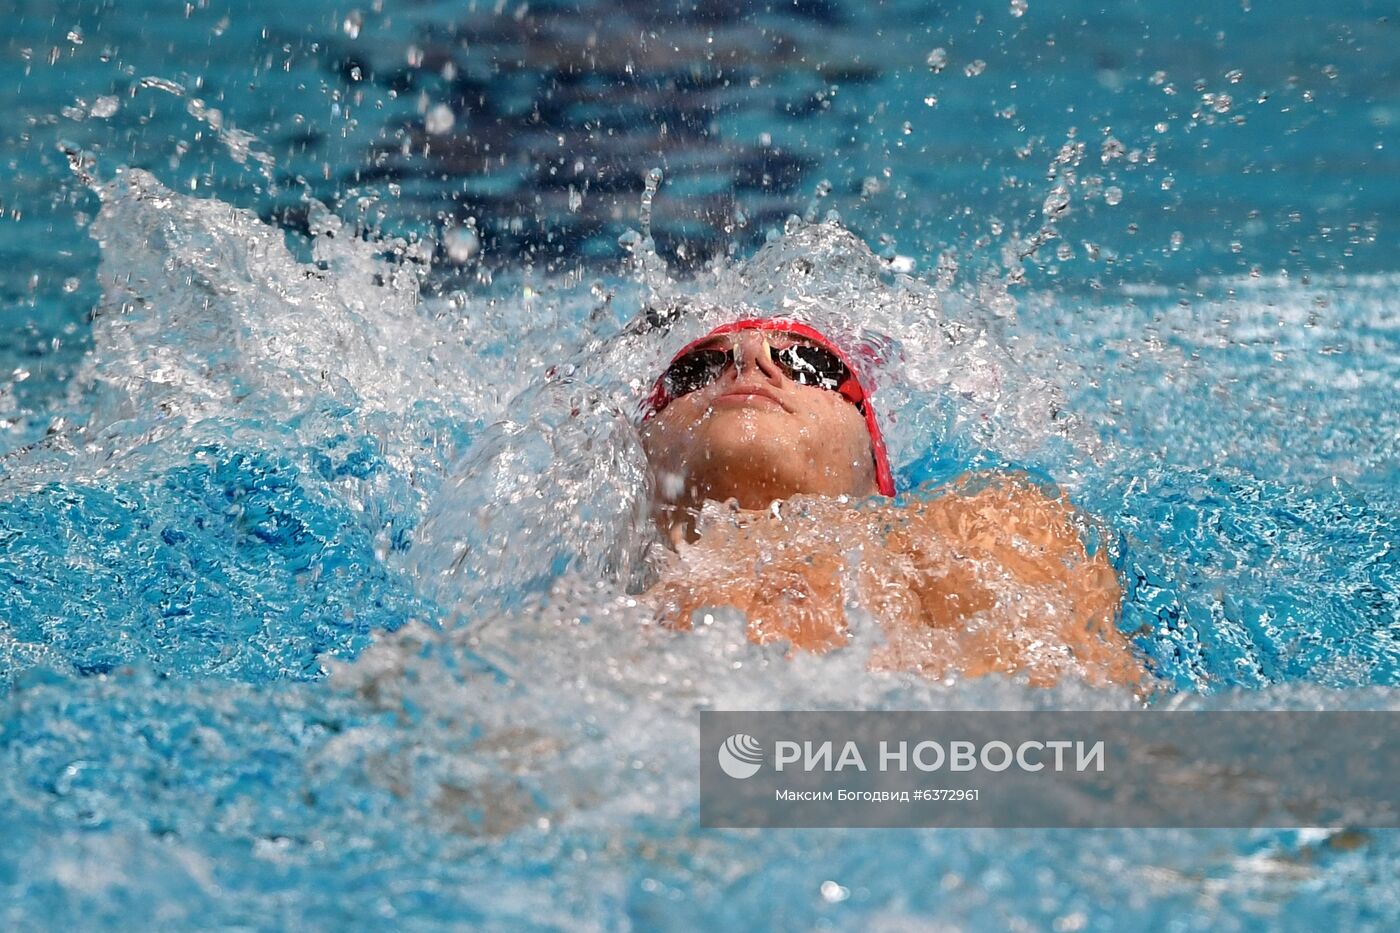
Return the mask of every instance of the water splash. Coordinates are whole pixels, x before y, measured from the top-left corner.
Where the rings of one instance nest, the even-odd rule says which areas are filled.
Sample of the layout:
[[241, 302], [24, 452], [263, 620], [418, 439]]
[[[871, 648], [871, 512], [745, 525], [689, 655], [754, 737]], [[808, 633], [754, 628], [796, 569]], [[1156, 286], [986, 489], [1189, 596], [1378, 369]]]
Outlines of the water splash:
[[267, 184], [267, 193], [277, 193], [280, 187], [275, 175], [276, 161], [272, 155], [255, 146], [257, 139], [253, 134], [238, 128], [226, 119], [221, 110], [210, 106], [200, 98], [192, 96], [183, 84], [163, 77], [151, 75], [140, 78], [133, 86], [134, 90], [154, 89], [185, 100], [187, 113], [210, 129], [236, 162], [241, 165], [251, 159], [257, 163], [260, 171]]
[[648, 495], [645, 467], [632, 425], [652, 376], [679, 347], [719, 324], [744, 316], [782, 315], [807, 320], [847, 347], [875, 394], [894, 461], [900, 465], [935, 450], [953, 462], [990, 449], [1011, 460], [1034, 458], [1051, 438], [1064, 438], [1069, 431], [1063, 397], [1052, 384], [1021, 369], [990, 336], [985, 321], [949, 319], [934, 288], [892, 269], [834, 219], [815, 225], [792, 218], [785, 233], [745, 261], [719, 264], [689, 282], [674, 279], [640, 234], [635, 238], [635, 269], [646, 303], [641, 313], [615, 334], [595, 333], [577, 352], [552, 369], [543, 387], [522, 392], [510, 402], [506, 419], [490, 428], [432, 503], [414, 549], [412, 569], [439, 599], [478, 606], [488, 593], [518, 594], [546, 581], [565, 567], [605, 572], [611, 579], [632, 579], [653, 533], [643, 520]]
[[663, 172], [658, 168], [653, 168], [647, 172], [644, 181], [644, 189], [641, 199], [639, 215], [639, 223], [644, 242], [653, 243], [651, 228], [653, 202], [663, 179]]

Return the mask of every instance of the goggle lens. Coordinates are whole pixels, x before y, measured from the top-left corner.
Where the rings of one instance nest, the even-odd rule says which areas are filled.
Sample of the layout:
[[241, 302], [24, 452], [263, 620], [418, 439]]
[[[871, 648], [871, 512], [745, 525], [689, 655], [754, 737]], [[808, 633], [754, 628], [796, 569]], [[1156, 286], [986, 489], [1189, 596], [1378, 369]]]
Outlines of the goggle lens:
[[716, 349], [697, 349], [675, 360], [663, 375], [663, 386], [668, 399], [674, 399], [698, 390], [718, 380], [733, 356], [729, 351]]
[[[836, 354], [822, 347], [806, 343], [795, 343], [781, 348], [770, 348], [770, 357], [788, 378], [802, 385], [837, 391], [852, 377], [849, 369]], [[674, 361], [662, 376], [662, 386], [667, 400], [672, 400], [710, 385], [719, 379], [737, 352], [713, 348], [700, 348], [685, 354]]]
[[789, 378], [801, 384], [814, 386], [833, 391], [837, 391], [850, 375], [848, 368], [836, 355], [821, 347], [803, 344], [794, 345], [773, 351], [772, 357]]

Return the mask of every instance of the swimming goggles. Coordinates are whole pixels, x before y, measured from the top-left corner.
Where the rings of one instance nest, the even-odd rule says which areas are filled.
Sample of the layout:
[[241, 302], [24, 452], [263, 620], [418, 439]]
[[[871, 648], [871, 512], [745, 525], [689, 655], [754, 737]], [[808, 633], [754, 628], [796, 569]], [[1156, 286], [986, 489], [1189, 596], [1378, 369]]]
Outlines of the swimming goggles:
[[[848, 367], [836, 354], [822, 346], [804, 341], [798, 336], [781, 332], [765, 343], [769, 357], [785, 376], [798, 384], [842, 392], [860, 406], [863, 396]], [[740, 351], [737, 343], [730, 348], [702, 347], [685, 352], [672, 361], [661, 377], [663, 392], [668, 402], [715, 383], [731, 364], [738, 365]]]
[[892, 471], [875, 412], [867, 400], [871, 393], [841, 349], [811, 325], [789, 319], [773, 318], [739, 320], [719, 327], [682, 348], [655, 382], [642, 407], [643, 421], [649, 419], [676, 399], [712, 384], [721, 377], [731, 363], [737, 365], [738, 349], [713, 346], [717, 337], [749, 330], [765, 331], [774, 335], [769, 347], [770, 357], [789, 379], [799, 383], [837, 392], [854, 404], [864, 417], [871, 440], [877, 487], [884, 496], [896, 495]]

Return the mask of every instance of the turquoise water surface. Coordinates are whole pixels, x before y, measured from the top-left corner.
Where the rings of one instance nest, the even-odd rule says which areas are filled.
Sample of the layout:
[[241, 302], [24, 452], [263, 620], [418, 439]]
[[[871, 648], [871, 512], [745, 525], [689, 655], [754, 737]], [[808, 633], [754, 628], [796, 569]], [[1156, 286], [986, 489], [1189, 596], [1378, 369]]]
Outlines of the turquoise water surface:
[[[703, 831], [697, 824], [698, 709], [1124, 708], [1133, 697], [1072, 683], [1041, 691], [1010, 680], [934, 683], [865, 674], [859, 649], [794, 661], [744, 642], [739, 622], [686, 638], [659, 634], [627, 591], [645, 535], [631, 404], [669, 345], [618, 333], [658, 294], [769, 308], [795, 296], [822, 302], [904, 365], [879, 394], [902, 488], [925, 492], [971, 465], [1013, 463], [1054, 476], [1101, 525], [1127, 594], [1120, 624], [1166, 689], [1157, 702], [1189, 708], [1396, 709], [1400, 667], [1400, 406], [1400, 19], [1382, 3], [865, 3], [324, 3], [11, 3], [0, 47], [0, 679], [0, 918], [8, 928], [303, 927], [1034, 929], [1394, 928], [1400, 921], [1400, 843], [1387, 831]], [[661, 170], [649, 228], [670, 275], [635, 245], [648, 171]]]

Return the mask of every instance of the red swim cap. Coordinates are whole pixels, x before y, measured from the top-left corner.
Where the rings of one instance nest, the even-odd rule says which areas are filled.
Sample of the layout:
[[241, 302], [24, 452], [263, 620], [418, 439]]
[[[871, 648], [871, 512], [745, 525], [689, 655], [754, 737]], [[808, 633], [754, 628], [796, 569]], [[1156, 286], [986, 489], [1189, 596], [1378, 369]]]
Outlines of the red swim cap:
[[[813, 342], [835, 355], [847, 368], [852, 377], [841, 388], [841, 393], [856, 405], [863, 414], [871, 442], [877, 488], [881, 494], [892, 497], [897, 494], [885, 444], [870, 400], [873, 390], [862, 381], [858, 371], [844, 352], [828, 338], [810, 325], [789, 319], [771, 318], [767, 319], [744, 319], [720, 326], [681, 348], [672, 359], [672, 363], [692, 350], [718, 336], [749, 330], [760, 330], [795, 334]], [[658, 378], [644, 403], [644, 420], [662, 409], [672, 400], [666, 393], [663, 376]]]

